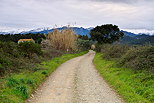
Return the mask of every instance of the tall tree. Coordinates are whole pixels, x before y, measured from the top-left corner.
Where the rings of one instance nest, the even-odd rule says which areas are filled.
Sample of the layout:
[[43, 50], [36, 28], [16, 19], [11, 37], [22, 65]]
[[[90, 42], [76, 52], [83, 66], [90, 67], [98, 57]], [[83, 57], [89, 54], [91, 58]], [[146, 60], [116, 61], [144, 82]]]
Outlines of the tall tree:
[[120, 28], [119, 30], [118, 26], [110, 24], [105, 24], [107, 25], [98, 26], [91, 30], [90, 35], [91, 35], [91, 39], [98, 42], [99, 44], [110, 43], [110, 44], [116, 41], [118, 41], [122, 36], [123, 38], [124, 33], [120, 31]]

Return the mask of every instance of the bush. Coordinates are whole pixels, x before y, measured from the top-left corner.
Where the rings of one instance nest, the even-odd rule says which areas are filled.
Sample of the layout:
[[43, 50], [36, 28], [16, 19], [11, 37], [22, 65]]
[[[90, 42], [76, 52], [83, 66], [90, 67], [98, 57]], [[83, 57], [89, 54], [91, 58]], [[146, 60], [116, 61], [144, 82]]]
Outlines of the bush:
[[18, 45], [17, 43], [9, 42], [0, 42], [0, 76], [4, 76], [7, 72], [7, 74], [12, 73], [19, 72], [24, 69], [25, 70], [32, 70], [34, 67], [36, 63], [40, 63], [41, 61], [41, 57], [40, 57], [43, 53], [42, 54], [41, 46], [38, 44], [33, 43], [31, 42], [27, 42], [21, 43]]
[[154, 87], [153, 89], [154, 83], [154, 76], [153, 74], [142, 71], [138, 72], [134, 72], [133, 68], [132, 70], [128, 68], [122, 68], [118, 66], [117, 66], [115, 61], [110, 61], [102, 59], [102, 54], [98, 53], [97, 53], [94, 59], [94, 63], [96, 67], [100, 73], [104, 78], [117, 92], [118, 93], [122, 96], [126, 103], [154, 103]]
[[9, 71], [9, 68], [7, 67], [9, 67], [13, 64], [11, 58], [10, 58], [7, 56], [5, 56], [5, 53], [0, 52], [0, 75], [4, 75], [5, 71]]
[[123, 57], [122, 55], [122, 59], [121, 57], [119, 64], [126, 67], [135, 69], [136, 70], [145, 70], [154, 72], [154, 46], [138, 46], [136, 47], [131, 48]]
[[[30, 95], [30, 94], [34, 92], [38, 87], [45, 79], [48, 75], [55, 71], [56, 68], [66, 61], [72, 58], [83, 55], [84, 54], [88, 52], [80, 52], [82, 53], [75, 54], [71, 54], [63, 55], [62, 57], [58, 57], [53, 59], [49, 61], [45, 61], [43, 62], [39, 65], [36, 66], [38, 67], [33, 68], [33, 71], [28, 71], [22, 70], [21, 73], [17, 73], [9, 74], [9, 76], [6, 76], [0, 79], [0, 103], [24, 103], [24, 102]], [[27, 68], [25, 69], [27, 70]]]
[[28, 88], [26, 86], [22, 85], [15, 88], [17, 89], [15, 90], [17, 95], [21, 96], [23, 99], [27, 99], [29, 97], [28, 93], [29, 95], [28, 90]]
[[32, 42], [22, 42], [24, 43], [20, 43], [19, 46], [19, 51], [23, 53], [24, 55], [25, 56], [31, 58], [32, 55], [34, 54], [41, 55], [42, 54], [41, 47], [40, 45]]
[[97, 43], [95, 46], [96, 48], [94, 49], [98, 52], [101, 52], [102, 47], [104, 46]]
[[20, 56], [17, 48], [17, 44], [13, 42], [0, 42], [0, 53], [4, 53], [2, 54], [5, 55], [13, 57], [19, 57]]
[[9, 87], [13, 87], [19, 84], [17, 80], [13, 78], [8, 78], [7, 83], [8, 88]]
[[55, 57], [62, 56], [60, 55], [65, 54], [61, 51], [53, 49], [55, 48], [49, 47], [45, 47], [47, 48], [43, 48], [43, 57], [47, 59], [51, 59]]
[[101, 51], [103, 54], [103, 58], [110, 60], [115, 59], [119, 60], [118, 61], [118, 64], [120, 64], [120, 66], [125, 66], [123, 67], [131, 68], [135, 70], [145, 70], [149, 72], [154, 72], [154, 46], [147, 45], [145, 46], [135, 46], [121, 45], [117, 45], [119, 44], [114, 45], [106, 44], [107, 45], [102, 45], [101, 47]]
[[109, 59], [116, 58], [120, 58], [131, 48], [129, 46], [125, 45], [103, 45], [101, 51], [102, 52], [104, 53], [104, 58]]
[[86, 40], [78, 39], [77, 41], [77, 45], [78, 49], [82, 51], [82, 50], [85, 51], [83, 50], [87, 50], [91, 49], [91, 45], [93, 44], [93, 41]]
[[54, 30], [54, 31], [49, 33], [47, 36], [47, 38], [50, 42], [53, 48], [55, 48], [56, 50], [69, 51], [67, 50], [72, 51], [76, 50], [76, 44], [75, 44], [77, 39], [77, 35], [75, 35], [74, 31], [70, 29], [64, 29], [66, 30], [57, 31], [59, 30]]

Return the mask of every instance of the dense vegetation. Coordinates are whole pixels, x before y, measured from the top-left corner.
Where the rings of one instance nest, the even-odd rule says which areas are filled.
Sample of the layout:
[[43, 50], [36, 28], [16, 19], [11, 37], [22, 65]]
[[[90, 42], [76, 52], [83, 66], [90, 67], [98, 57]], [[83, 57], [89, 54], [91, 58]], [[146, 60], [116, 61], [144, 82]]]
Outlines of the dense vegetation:
[[91, 39], [98, 42], [98, 44], [111, 43], [115, 43], [113, 42], [118, 41], [122, 36], [123, 38], [124, 33], [120, 31], [120, 30], [117, 25], [107, 24], [106, 25], [98, 26], [93, 29], [90, 31]]
[[78, 38], [84, 40], [89, 40], [89, 37], [86, 35], [78, 35]]
[[88, 52], [80, 52], [82, 53], [74, 54], [66, 54], [60, 57], [57, 57], [49, 61], [43, 62], [42, 63], [35, 66], [35, 68], [31, 68], [31, 70], [22, 71], [21, 73], [17, 73], [11, 74], [7, 76], [4, 77], [4, 79], [0, 79], [0, 102], [3, 103], [24, 103], [24, 100], [28, 98], [29, 97], [31, 93], [33, 93], [36, 88], [43, 82], [45, 78], [51, 74], [59, 65], [70, 59], [84, 54]]
[[[25, 70], [32, 70], [34, 69], [36, 65], [35, 64], [39, 63], [44, 60], [47, 60], [45, 53], [46, 52], [43, 52], [40, 45], [35, 43], [29, 42], [20, 43], [19, 46], [17, 43], [11, 42], [0, 42], [0, 76], [11, 73], [18, 72]], [[49, 54], [50, 60], [53, 57], [58, 56], [63, 54], [59, 52], [54, 50], [54, 52], [57, 52], [57, 54], [53, 53], [55, 54]]]
[[[137, 70], [142, 70], [153, 73], [154, 71], [154, 46], [150, 45], [151, 44], [137, 46], [133, 45], [127, 45], [117, 44], [117, 41], [123, 36], [120, 31], [118, 27], [119, 26], [109, 24], [107, 25], [98, 26], [91, 30], [91, 37], [92, 39], [97, 41], [98, 42], [96, 45], [96, 51], [104, 53], [103, 54], [105, 59], [109, 60], [113, 60], [113, 59], [117, 61], [118, 65], [121, 66], [133, 69], [136, 71]], [[149, 36], [143, 35], [138, 36], [140, 37], [135, 37], [133, 34], [132, 37], [134, 37], [138, 39], [147, 37]], [[117, 36], [119, 37], [116, 37]]]
[[143, 70], [149, 72], [153, 72], [154, 74], [154, 46], [150, 45], [140, 46], [136, 46], [120, 45], [104, 45], [101, 47], [101, 51], [104, 55], [104, 58], [108, 60], [113, 60], [113, 59], [117, 61], [118, 65], [121, 66], [125, 67], [130, 68], [136, 71], [137, 70]]
[[[109, 84], [123, 97], [126, 102], [131, 103], [153, 103], [154, 101], [154, 46], [150, 45], [152, 41], [152, 37], [151, 36], [148, 43], [147, 39], [148, 36], [144, 35], [129, 37], [131, 38], [126, 38], [126, 36], [124, 36], [122, 41], [119, 42], [117, 38], [116, 40], [112, 39], [109, 43], [111, 37], [106, 34], [111, 34], [113, 33], [108, 33], [106, 32], [110, 30], [110, 28], [106, 28], [96, 27], [94, 31], [93, 30], [91, 31], [92, 39], [97, 41], [96, 47], [96, 51], [101, 52], [96, 54], [94, 61], [94, 63], [96, 67], [100, 73]], [[144, 43], [141, 42], [147, 43], [147, 45], [140, 45]], [[123, 45], [126, 43], [128, 45]], [[136, 44], [137, 45], [132, 45], [132, 44]], [[109, 39], [104, 39], [107, 38]]]
[[131, 103], [153, 103], [154, 101], [154, 88], [154, 46], [150, 45], [140, 46], [138, 46], [118, 45], [114, 44], [108, 44], [100, 46], [99, 44], [99, 49], [101, 53], [96, 54], [96, 56], [94, 60], [94, 65], [95, 63], [96, 67], [102, 76], [106, 79], [108, 83], [112, 85], [117, 92], [123, 97], [126, 102]]
[[[42, 62], [53, 58], [54, 57], [62, 55], [63, 54], [55, 50], [50, 51], [50, 53], [45, 53], [48, 52], [48, 49], [42, 49], [40, 44], [38, 44], [31, 42], [26, 42], [18, 44], [14, 42], [0, 42], [0, 102], [3, 103], [20, 103], [24, 100], [29, 97], [30, 93], [40, 84], [45, 77], [46, 69], [42, 66], [38, 65]], [[46, 54], [48, 54], [48, 57], [50, 58], [47, 58]]]
[[[44, 60], [50, 59], [54, 57], [59, 56], [67, 52], [65, 51], [69, 49], [69, 54], [71, 51], [71, 53], [82, 50], [86, 50], [90, 49], [92, 42], [89, 42], [89, 40], [77, 40], [77, 37], [72, 30], [66, 29], [68, 30], [58, 31], [54, 31], [48, 35], [46, 36], [42, 34], [25, 34], [5, 35], [0, 35], [0, 76], [11, 73], [23, 71], [21, 70], [29, 70], [35, 68], [35, 64], [39, 63]], [[28, 39], [26, 38], [31, 38], [35, 40], [36, 43], [28, 42], [17, 44], [18, 40], [21, 39]], [[83, 37], [81, 36], [79, 37], [83, 39], [87, 38], [87, 36]], [[47, 40], [44, 39], [48, 38], [47, 39]], [[41, 42], [41, 46], [40, 44]]]
[[6, 35], [2, 35], [1, 33], [0, 37], [0, 41], [5, 42], [16, 42], [17, 43], [19, 39], [31, 39], [31, 38], [35, 40], [36, 43], [41, 43], [42, 40], [46, 38], [47, 37], [43, 34], [38, 33], [36, 34], [16, 34], [12, 35], [10, 34]]
[[[95, 44], [97, 51], [102, 53], [97, 54], [94, 61], [96, 67], [103, 77], [116, 89], [119, 94], [121, 94], [126, 101], [132, 103], [147, 103], [154, 102], [154, 80], [154, 46], [150, 45], [139, 46], [133, 45], [121, 45], [116, 43], [123, 35], [120, 30], [117, 26], [109, 25], [103, 25], [95, 28], [91, 32], [91, 38], [88, 38], [88, 36], [77, 36], [72, 30], [54, 31], [46, 36], [42, 34], [27, 34], [23, 35], [19, 34], [15, 35], [0, 35], [0, 77], [3, 79], [0, 79], [0, 95], [0, 101], [3, 101], [5, 103], [10, 103], [14, 101], [17, 103], [24, 100], [29, 97], [29, 96], [45, 78], [47, 76], [59, 65], [65, 61], [71, 58], [78, 56], [82, 54], [72, 54], [57, 58], [54, 57], [60, 56], [66, 53], [74, 53], [80, 51], [84, 51], [90, 49], [91, 45]], [[28, 42], [17, 44], [18, 39], [24, 39], [26, 38], [33, 38], [36, 43]], [[140, 42], [136, 45], [140, 45], [141, 40], [145, 37], [141, 36], [139, 37], [134, 37]], [[134, 39], [128, 38], [129, 44], [133, 43]], [[52, 59], [52, 60], [48, 62], [42, 62], [48, 60]]]
[[132, 36], [134, 37], [128, 36], [125, 34], [125, 35], [120, 41], [121, 44], [134, 45], [144, 45], [149, 44], [154, 45], [154, 36], [144, 35], [145, 34], [140, 35]]
[[[20, 35], [21, 34], [15, 35], [1, 35], [0, 42], [0, 102], [5, 103], [21, 103], [30, 96], [31, 93], [42, 83], [45, 78], [49, 75], [62, 63], [72, 58], [85, 54], [86, 52], [79, 53], [80, 51], [84, 49], [80, 48], [78, 50], [77, 41], [77, 36], [71, 30], [64, 30], [59, 32], [54, 30], [53, 35], [52, 34], [47, 36], [40, 34], [36, 34], [30, 35], [32, 34]], [[18, 45], [17, 41], [20, 39], [24, 39], [27, 38], [31, 38], [35, 40], [35, 43], [31, 42], [27, 42], [19, 43]], [[72, 34], [69, 34], [69, 31], [71, 31]], [[53, 42], [55, 42], [54, 46]], [[66, 36], [69, 35], [69, 37]], [[62, 47], [64, 46], [65, 48]]]
[[[59, 56], [65, 53], [72, 53], [83, 50], [87, 50], [90, 49], [91, 44], [92, 43], [87, 40], [77, 40], [77, 37], [71, 29], [65, 29], [67, 30], [58, 31], [56, 30], [46, 36], [42, 34], [27, 34], [23, 35], [19, 34], [13, 35], [0, 35], [3, 38], [0, 38], [0, 76], [7, 74], [19, 72], [25, 70], [32, 70], [33, 72], [33, 67], [34, 69], [36, 65], [44, 60], [52, 59], [54, 57]], [[25, 42], [23, 43], [17, 44], [17, 41], [20, 39], [24, 39], [27, 38], [32, 38], [34, 39], [36, 43], [29, 42]], [[41, 45], [39, 44], [40, 42], [36, 42], [40, 40], [42, 40]]]
[[77, 42], [77, 48], [80, 50], [84, 50], [82, 51], [89, 50], [91, 49], [91, 45], [95, 43], [94, 42], [90, 40], [86, 40], [78, 39]]
[[[134, 71], [134, 69], [132, 69], [121, 67], [118, 66], [116, 61], [110, 60], [111, 61], [104, 59], [104, 55], [100, 53], [97, 53], [94, 60], [94, 65], [95, 63], [96, 68], [106, 81], [115, 89], [117, 93], [121, 95], [124, 100], [128, 103], [153, 103], [154, 101], [154, 75], [145, 71]], [[132, 63], [131, 65], [133, 65]]]

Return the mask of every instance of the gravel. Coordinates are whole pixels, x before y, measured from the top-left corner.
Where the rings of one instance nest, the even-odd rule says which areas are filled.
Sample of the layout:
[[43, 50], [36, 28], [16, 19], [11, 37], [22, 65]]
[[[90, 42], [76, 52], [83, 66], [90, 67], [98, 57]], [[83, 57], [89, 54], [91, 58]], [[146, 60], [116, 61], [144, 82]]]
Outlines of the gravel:
[[45, 81], [43, 85], [41, 85], [38, 89], [25, 103], [124, 103], [122, 99], [115, 93], [103, 79], [99, 74], [95, 68], [92, 62], [92, 61], [94, 57], [95, 53], [94, 51], [90, 51], [90, 52], [84, 55], [70, 60], [61, 65], [51, 76], [50, 75], [46, 81]]

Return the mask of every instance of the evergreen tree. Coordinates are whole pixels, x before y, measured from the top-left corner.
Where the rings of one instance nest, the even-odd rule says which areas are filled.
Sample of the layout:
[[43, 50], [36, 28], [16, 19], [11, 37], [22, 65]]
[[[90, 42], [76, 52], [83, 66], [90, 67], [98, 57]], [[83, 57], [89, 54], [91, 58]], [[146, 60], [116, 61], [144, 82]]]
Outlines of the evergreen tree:
[[110, 24], [105, 24], [107, 25], [98, 26], [91, 30], [90, 35], [91, 35], [91, 39], [98, 42], [98, 44], [110, 43], [110, 44], [116, 41], [118, 41], [122, 36], [123, 38], [124, 33], [120, 32], [120, 28], [119, 30], [118, 26]]

